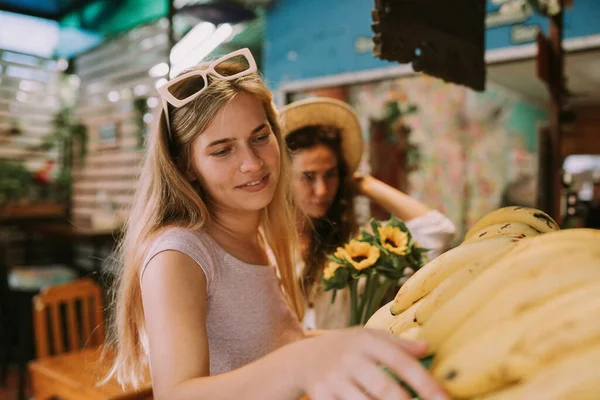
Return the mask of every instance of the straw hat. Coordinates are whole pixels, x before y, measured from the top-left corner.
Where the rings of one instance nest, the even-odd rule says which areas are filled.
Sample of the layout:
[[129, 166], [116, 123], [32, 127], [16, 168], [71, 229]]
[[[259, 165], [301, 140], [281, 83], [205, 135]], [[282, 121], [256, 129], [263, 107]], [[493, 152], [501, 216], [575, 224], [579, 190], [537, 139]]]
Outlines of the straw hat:
[[358, 117], [354, 109], [347, 104], [341, 101], [329, 98], [311, 98], [294, 102], [280, 109], [280, 117], [282, 132], [284, 137], [293, 132], [304, 127], [316, 125], [332, 126], [338, 128], [341, 134], [341, 150], [350, 173], [353, 173], [358, 167], [362, 156], [363, 144], [362, 132]]

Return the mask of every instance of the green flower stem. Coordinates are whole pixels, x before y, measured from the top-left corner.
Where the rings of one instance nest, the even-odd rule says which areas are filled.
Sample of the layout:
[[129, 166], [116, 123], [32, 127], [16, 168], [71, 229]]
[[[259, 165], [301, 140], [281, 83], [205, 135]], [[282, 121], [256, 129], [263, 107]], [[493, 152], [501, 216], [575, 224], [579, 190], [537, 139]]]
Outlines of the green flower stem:
[[361, 320], [360, 322], [362, 323], [362, 317], [366, 308], [367, 298], [364, 294], [367, 290], [369, 286], [372, 279], [370, 274], [368, 274], [366, 278], [366, 280], [363, 294], [358, 297], [360, 297], [358, 310], [358, 315]]
[[350, 326], [354, 326], [358, 324], [357, 301], [357, 284], [358, 280], [354, 279], [351, 279], [349, 287], [350, 293]]
[[365, 308], [364, 313], [361, 313], [361, 324], [365, 325], [370, 315], [368, 310], [372, 308], [373, 298], [374, 292], [379, 283], [378, 275], [372, 274], [374, 276], [371, 276], [367, 286], [366, 286], [362, 296], [364, 297], [364, 301], [366, 304]]
[[386, 295], [394, 284], [396, 281], [384, 277], [383, 282], [377, 287], [375, 292], [373, 295], [373, 300], [371, 306], [367, 311], [367, 313], [365, 316], [365, 322], [384, 304], [381, 304]]

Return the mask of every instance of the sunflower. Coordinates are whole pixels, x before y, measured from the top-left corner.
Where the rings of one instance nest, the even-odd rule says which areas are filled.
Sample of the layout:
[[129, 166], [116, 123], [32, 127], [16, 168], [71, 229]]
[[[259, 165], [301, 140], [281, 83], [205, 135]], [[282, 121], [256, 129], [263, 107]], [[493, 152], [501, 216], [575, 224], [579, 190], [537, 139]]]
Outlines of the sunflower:
[[338, 260], [345, 260], [349, 258], [346, 251], [343, 247], [338, 247], [335, 252], [334, 255]]
[[397, 227], [388, 226], [378, 227], [381, 245], [389, 251], [398, 255], [405, 255], [408, 249], [408, 235]]
[[346, 260], [352, 264], [357, 270], [363, 270], [375, 264], [380, 255], [380, 249], [365, 242], [361, 242], [357, 240], [352, 240], [345, 246], [346, 256]]
[[338, 268], [345, 267], [333, 261], [329, 261], [323, 272], [323, 275], [324, 279], [328, 280], [334, 277], [335, 273], [335, 272]]

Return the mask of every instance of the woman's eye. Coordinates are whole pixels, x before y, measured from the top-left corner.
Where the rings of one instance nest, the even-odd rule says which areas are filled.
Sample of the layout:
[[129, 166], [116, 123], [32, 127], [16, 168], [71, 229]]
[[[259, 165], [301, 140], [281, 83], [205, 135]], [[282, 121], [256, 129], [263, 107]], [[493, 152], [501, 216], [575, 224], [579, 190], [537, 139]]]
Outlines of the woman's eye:
[[303, 175], [304, 180], [311, 182], [312, 181], [316, 178], [315, 177], [313, 173], [305, 172]]
[[270, 135], [271, 134], [264, 134], [259, 136], [258, 136], [253, 139], [254, 142], [257, 143], [263, 143], [267, 141]]
[[212, 156], [218, 157], [222, 157], [226, 155], [230, 152], [230, 150], [229, 148], [225, 148], [213, 153], [212, 152]]

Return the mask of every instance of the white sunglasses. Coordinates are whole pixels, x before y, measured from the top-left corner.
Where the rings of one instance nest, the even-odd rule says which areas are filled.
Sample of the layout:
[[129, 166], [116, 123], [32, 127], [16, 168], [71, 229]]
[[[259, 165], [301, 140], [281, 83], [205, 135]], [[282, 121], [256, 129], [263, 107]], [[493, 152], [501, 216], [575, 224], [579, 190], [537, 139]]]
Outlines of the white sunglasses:
[[[223, 56], [209, 64], [207, 68], [197, 69], [183, 74], [167, 82], [158, 88], [157, 90], [162, 99], [163, 111], [165, 115], [168, 133], [171, 135], [170, 119], [168, 109], [168, 104], [171, 104], [174, 108], [179, 108], [189, 103], [198, 97], [209, 85], [207, 77], [209, 74], [219, 79], [229, 81], [248, 75], [257, 71], [257, 65], [249, 49], [244, 48]], [[174, 84], [193, 77], [201, 77], [203, 82], [199, 90], [183, 98], [176, 97], [170, 90]], [[219, 72], [219, 65], [224, 62], [235, 58], [240, 59], [243, 65], [247, 65], [247, 68], [233, 75], [224, 75]]]

